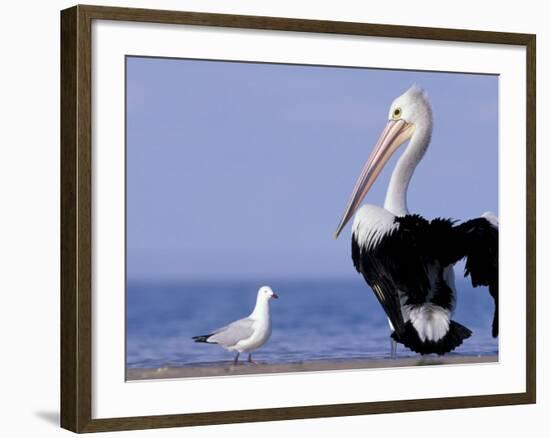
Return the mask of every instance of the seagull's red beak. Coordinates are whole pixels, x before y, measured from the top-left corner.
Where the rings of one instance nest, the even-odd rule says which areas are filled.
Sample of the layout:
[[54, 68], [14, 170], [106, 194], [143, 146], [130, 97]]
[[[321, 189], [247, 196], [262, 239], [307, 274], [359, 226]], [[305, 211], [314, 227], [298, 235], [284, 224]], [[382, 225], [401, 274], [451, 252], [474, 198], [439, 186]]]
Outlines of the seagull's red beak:
[[273, 293], [272, 296], [272, 298], [277, 299], [280, 297], [275, 293]]

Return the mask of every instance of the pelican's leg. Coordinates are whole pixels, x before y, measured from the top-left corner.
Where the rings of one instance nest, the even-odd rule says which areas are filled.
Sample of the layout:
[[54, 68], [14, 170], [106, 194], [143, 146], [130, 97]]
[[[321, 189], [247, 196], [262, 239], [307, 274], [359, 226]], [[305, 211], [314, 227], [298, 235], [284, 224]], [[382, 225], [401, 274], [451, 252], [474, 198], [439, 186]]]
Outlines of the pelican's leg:
[[397, 357], [397, 341], [396, 341], [392, 338], [390, 338], [391, 346], [391, 359], [396, 359]]
[[234, 360], [234, 365], [237, 365], [238, 363], [238, 361], [240, 353], [238, 351], [237, 353]]
[[256, 365], [258, 364], [252, 360], [252, 353], [249, 353], [248, 358], [248, 362]]
[[393, 339], [392, 335], [395, 331], [394, 327], [390, 319], [388, 317], [388, 322], [390, 329], [390, 334], [391, 354], [391, 359], [396, 359], [397, 355], [397, 342]]

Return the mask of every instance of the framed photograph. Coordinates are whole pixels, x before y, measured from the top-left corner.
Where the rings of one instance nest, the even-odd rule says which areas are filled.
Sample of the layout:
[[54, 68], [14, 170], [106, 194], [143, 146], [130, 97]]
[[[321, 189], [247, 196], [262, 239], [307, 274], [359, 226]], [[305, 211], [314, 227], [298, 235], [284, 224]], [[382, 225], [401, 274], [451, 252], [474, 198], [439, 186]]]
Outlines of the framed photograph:
[[76, 433], [536, 403], [535, 298], [535, 35], [465, 30], [88, 6], [76, 6], [61, 12], [61, 424]]

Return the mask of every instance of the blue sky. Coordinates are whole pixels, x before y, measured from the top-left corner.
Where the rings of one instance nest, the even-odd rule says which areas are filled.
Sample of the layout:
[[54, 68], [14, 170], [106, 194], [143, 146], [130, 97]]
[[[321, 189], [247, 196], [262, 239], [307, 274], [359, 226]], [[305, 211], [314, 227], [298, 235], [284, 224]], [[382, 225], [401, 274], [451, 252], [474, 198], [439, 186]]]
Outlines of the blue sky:
[[[243, 63], [127, 57], [127, 279], [179, 279], [260, 277], [333, 277], [354, 275], [350, 257], [350, 224], [335, 242], [332, 237], [359, 172], [386, 122], [388, 109], [393, 99], [415, 82], [429, 93], [434, 112], [434, 132], [429, 150], [415, 173], [409, 189], [408, 209], [429, 218], [439, 216], [465, 220], [490, 210], [498, 213], [498, 77], [485, 75]], [[381, 205], [398, 151], [383, 171], [364, 201]]]

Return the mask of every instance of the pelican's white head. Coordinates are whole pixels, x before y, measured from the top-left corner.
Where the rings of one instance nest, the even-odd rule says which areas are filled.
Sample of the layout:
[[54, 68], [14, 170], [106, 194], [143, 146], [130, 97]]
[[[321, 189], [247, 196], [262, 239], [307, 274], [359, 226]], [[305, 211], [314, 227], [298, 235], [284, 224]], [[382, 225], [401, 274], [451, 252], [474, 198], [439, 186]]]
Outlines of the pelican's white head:
[[389, 108], [388, 121], [380, 136], [357, 181], [345, 211], [333, 237], [337, 237], [358, 208], [362, 200], [371, 187], [385, 165], [396, 150], [407, 141], [411, 140], [407, 153], [412, 157], [409, 161], [415, 166], [424, 154], [431, 136], [432, 124], [432, 112], [429, 100], [425, 92], [414, 84], [404, 93], [395, 99]]
[[413, 85], [404, 93], [395, 99], [392, 103], [389, 110], [388, 117], [390, 121], [395, 121], [402, 120], [407, 123], [414, 126], [414, 132], [431, 128], [432, 122], [432, 110], [430, 102], [426, 92], [418, 86]]
[[271, 288], [268, 286], [262, 286], [258, 291], [258, 299], [261, 299], [266, 301], [272, 298], [278, 299], [279, 298], [277, 294], [273, 292]]

